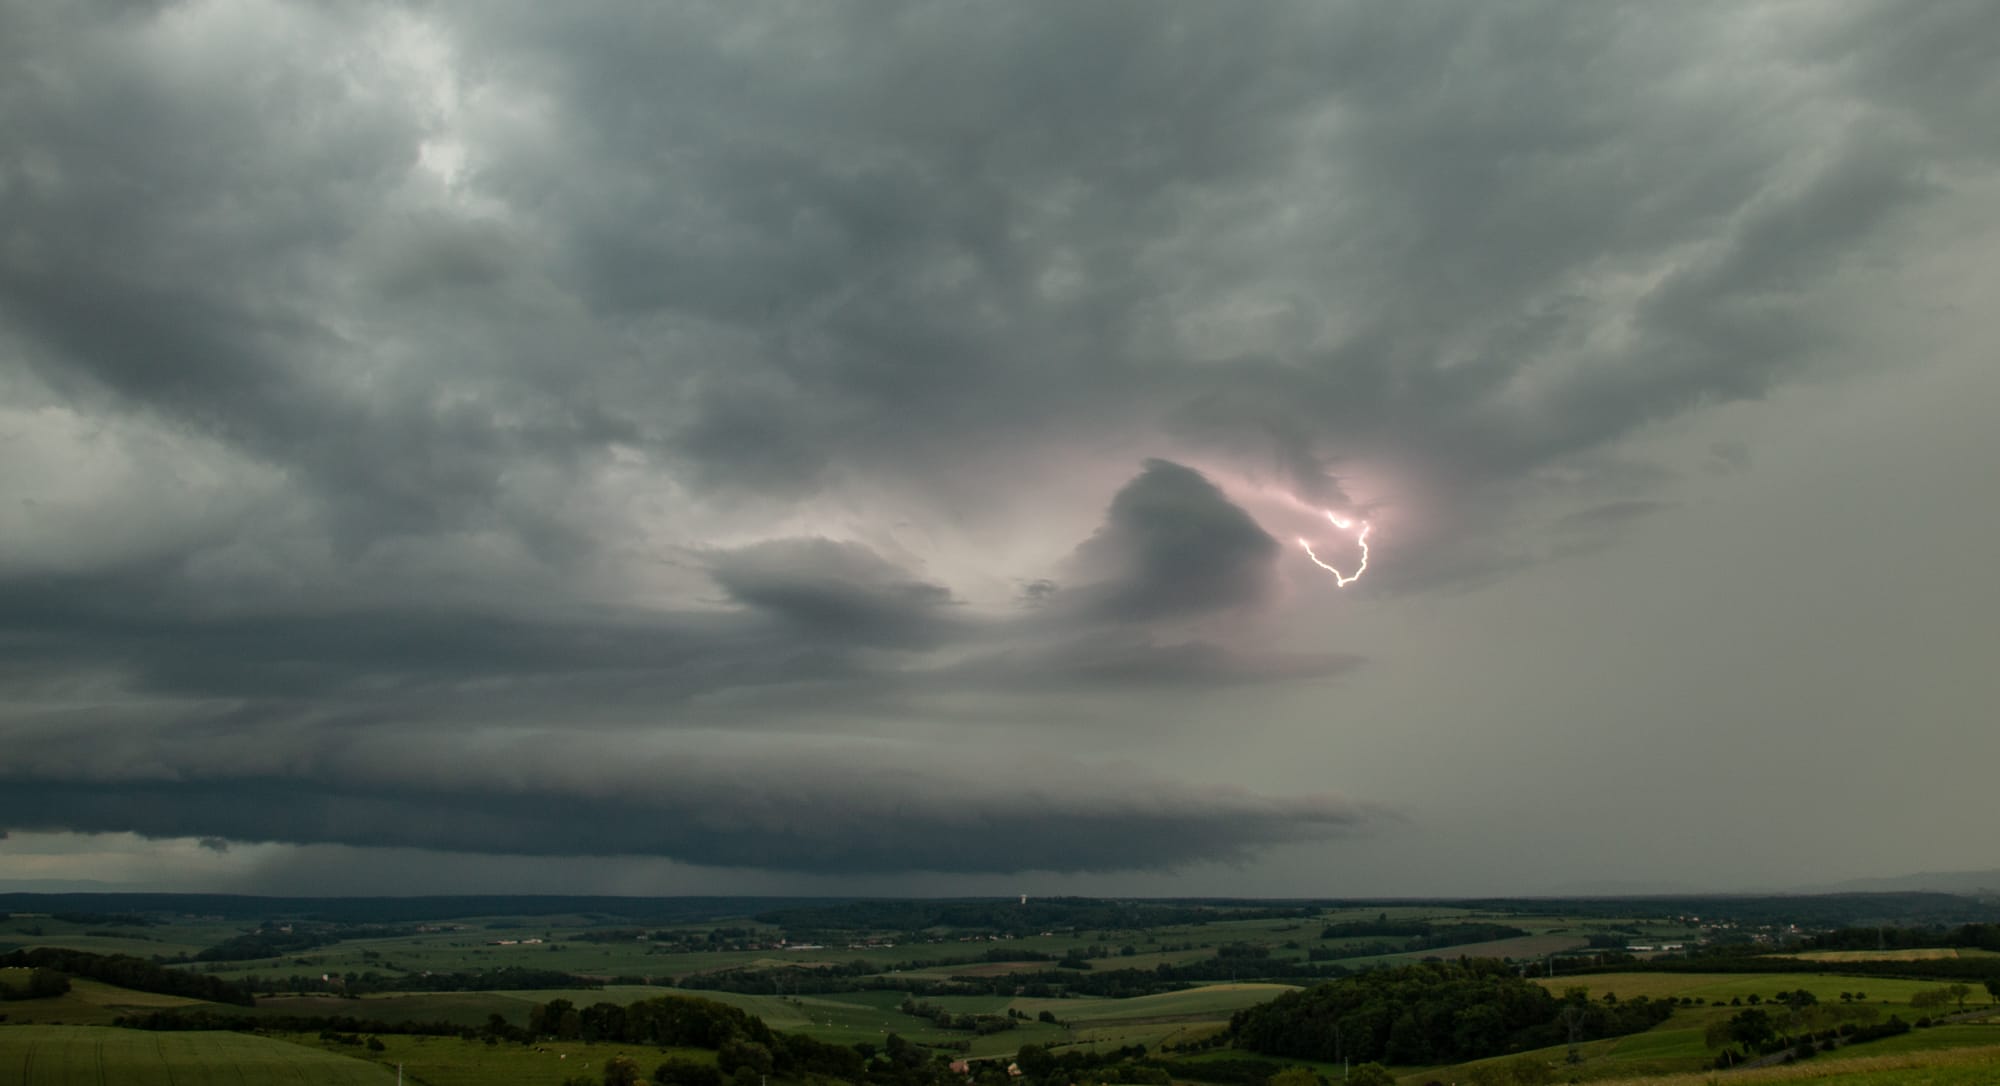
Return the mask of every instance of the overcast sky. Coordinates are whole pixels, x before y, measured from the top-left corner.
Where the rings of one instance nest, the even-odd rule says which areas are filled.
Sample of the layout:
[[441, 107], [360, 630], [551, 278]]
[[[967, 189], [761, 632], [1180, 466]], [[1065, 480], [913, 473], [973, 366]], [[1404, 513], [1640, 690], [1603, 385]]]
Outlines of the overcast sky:
[[1986, 812], [2000, 747], [1999, 607], [2000, 343], [2000, 7], [1989, 3], [688, 3], [0, 1], [0, 828], [0, 884], [297, 892], [1429, 894], [1770, 887], [1995, 864]]

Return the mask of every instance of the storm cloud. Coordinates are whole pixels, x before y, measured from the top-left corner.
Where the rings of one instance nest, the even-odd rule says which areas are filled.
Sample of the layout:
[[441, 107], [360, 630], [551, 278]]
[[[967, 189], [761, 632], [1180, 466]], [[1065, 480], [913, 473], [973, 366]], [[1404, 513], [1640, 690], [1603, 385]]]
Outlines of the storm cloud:
[[[1754, 473], [1753, 438], [1715, 419], [1863, 373], [1928, 288], [1882, 285], [1982, 219], [1993, 181], [2000, 16], [1988, 5], [1139, 4], [312, 4], [257, 0], [58, 5], [0, 1], [0, 745], [0, 821], [25, 829], [534, 855], [625, 854], [790, 872], [1099, 871], [1255, 860], [1264, 848], [1372, 828], [1404, 798], [1357, 794], [1347, 752], [1422, 722], [1341, 696], [1387, 658], [1349, 623], [1356, 614], [1417, 615], [1447, 600], [1610, 554], [1657, 523], [1707, 508], [1690, 487]], [[1372, 525], [1368, 576], [1337, 589], [1292, 544], [1331, 511]], [[1206, 724], [1284, 718], [1263, 768], [1223, 765], [1200, 742]], [[1440, 717], [1484, 720], [1482, 691]]]
[[1140, 475], [1121, 489], [1111, 502], [1104, 527], [1078, 549], [1078, 562], [1085, 575], [1097, 577], [1085, 589], [1091, 610], [1110, 618], [1138, 620], [1256, 605], [1271, 596], [1276, 578], [1277, 542], [1200, 473], [1169, 461], [1151, 460]]

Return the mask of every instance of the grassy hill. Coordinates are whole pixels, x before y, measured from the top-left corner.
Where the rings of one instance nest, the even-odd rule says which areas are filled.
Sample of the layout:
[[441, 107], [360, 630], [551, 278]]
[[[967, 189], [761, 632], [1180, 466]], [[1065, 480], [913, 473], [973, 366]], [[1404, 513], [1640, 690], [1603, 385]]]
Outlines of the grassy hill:
[[0, 1080], [25, 1086], [75, 1086], [117, 1083], [121, 1086], [203, 1086], [210, 1084], [280, 1082], [304, 1086], [386, 1086], [396, 1080], [394, 1070], [377, 1064], [269, 1038], [230, 1033], [152, 1033], [88, 1026], [29, 1025], [0, 1028]]
[[1733, 1072], [1722, 1080], [1713, 1072], [1692, 1073], [1611, 1080], [1618, 1086], [1705, 1086], [1723, 1080], [1734, 1086], [1772, 1086], [1807, 1082], [1816, 1086], [1989, 1086], [2000, 1078], [2000, 1047], [1981, 1047], [1953, 1051], [1861, 1056], [1850, 1058], [1825, 1058], [1773, 1068]]
[[[84, 978], [72, 978], [69, 993], [57, 997], [0, 1003], [0, 1015], [4, 1015], [9, 1023], [29, 1023], [59, 1025], [108, 1025], [116, 1018], [129, 1013], [167, 1008], [198, 1007], [223, 1008], [219, 1005], [181, 997], [135, 991]], [[0, 969], [0, 984], [25, 983], [26, 970]]]

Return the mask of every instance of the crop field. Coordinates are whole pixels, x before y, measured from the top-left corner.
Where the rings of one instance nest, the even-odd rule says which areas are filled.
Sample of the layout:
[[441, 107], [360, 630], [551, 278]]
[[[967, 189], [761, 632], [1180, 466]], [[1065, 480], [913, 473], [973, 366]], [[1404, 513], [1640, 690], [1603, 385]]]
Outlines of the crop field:
[[1905, 948], [1890, 950], [1844, 950], [1804, 952], [1790, 956], [1803, 960], [1837, 962], [1904, 961], [1954, 959], [1996, 956], [1995, 952], [1976, 948]]
[[[211, 1006], [200, 1001], [173, 996], [133, 991], [84, 978], [71, 980], [70, 991], [62, 996], [0, 1004], [0, 1012], [12, 1023], [29, 1022], [48, 1025], [107, 1025], [124, 1014], [172, 1007]], [[0, 970], [0, 973], [25, 975], [26, 970]], [[14, 983], [14, 978], [0, 978], [0, 983]]]
[[1557, 993], [1571, 987], [1585, 987], [1595, 999], [1611, 992], [1624, 999], [1645, 996], [1654, 1000], [1668, 996], [1726, 1001], [1756, 995], [1768, 1001], [1778, 992], [1803, 988], [1813, 993], [1822, 1003], [1838, 1003], [1840, 992], [1864, 992], [1869, 1004], [1906, 1004], [1914, 993], [1937, 988], [1949, 982], [1941, 980], [1916, 980], [1876, 977], [1865, 978], [1816, 974], [1714, 974], [1620, 973], [1530, 978]]
[[394, 1071], [380, 1065], [269, 1038], [230, 1033], [154, 1033], [84, 1026], [34, 1026], [0, 1027], [0, 1081], [26, 1086], [201, 1086], [212, 1084], [285, 1083], [300, 1086], [385, 1086], [395, 1081]]
[[45, 946], [88, 951], [101, 954], [128, 954], [141, 957], [160, 955], [192, 954], [241, 930], [237, 926], [207, 921], [188, 920], [166, 925], [116, 925], [82, 924], [29, 913], [19, 913], [0, 918], [0, 945]]
[[1587, 939], [1581, 936], [1545, 935], [1526, 936], [1439, 948], [1347, 959], [1342, 962], [1348, 965], [1376, 964], [1397, 965], [1420, 961], [1430, 958], [1451, 959], [1459, 957], [1534, 958], [1587, 946]]
[[[1545, 911], [1417, 905], [1247, 912], [1230, 904], [1206, 920], [1190, 909], [1174, 913], [1175, 923], [1123, 928], [1135, 913], [1081, 912], [1076, 923], [1041, 932], [994, 919], [987, 928], [870, 929], [808, 913], [798, 931], [737, 919], [713, 927], [645, 924], [609, 912], [559, 916], [468, 916], [445, 921], [348, 923], [299, 912], [225, 922], [210, 916], [49, 913], [0, 917], [0, 941], [132, 953], [201, 975], [262, 978], [257, 991], [298, 987], [296, 994], [261, 995], [256, 1008], [216, 1007], [232, 1015], [358, 1018], [480, 1029], [495, 1015], [519, 1029], [535, 1005], [563, 998], [579, 1008], [675, 996], [715, 1000], [756, 1015], [774, 1029], [838, 1044], [881, 1043], [892, 1033], [944, 1055], [1001, 1058], [1030, 1043], [1061, 1053], [1184, 1043], [1213, 1036], [1238, 1012], [1304, 984], [1319, 963], [1397, 965], [1425, 958], [1508, 957], [1552, 992], [1581, 986], [1594, 997], [1698, 999], [1649, 1032], [1582, 1044], [1582, 1064], [1568, 1065], [1566, 1045], [1487, 1061], [1535, 1059], [1585, 1083], [1676, 1073], [1707, 1064], [1706, 1028], [1748, 1006], [1803, 987], [1836, 1011], [1860, 993], [1866, 1006], [1916, 1022], [1911, 996], [1945, 987], [1948, 981], [1794, 973], [1625, 973], [1534, 976], [1546, 956], [1566, 949], [1699, 940], [1692, 917], [1599, 914], [1552, 905]], [[276, 1051], [304, 1050], [348, 1075], [404, 1063], [407, 1079], [437, 1086], [503, 1081], [536, 1084], [599, 1076], [605, 1059], [624, 1050], [648, 1073], [666, 1054], [643, 1046], [380, 1035], [381, 1051], [319, 1033], [316, 1023]], [[65, 996], [0, 1004], [11, 1054], [48, 1026], [102, 1026], [133, 1011], [211, 1003], [128, 991], [77, 976]], [[507, 966], [565, 975], [554, 982], [651, 978], [651, 982], [540, 990], [383, 992], [370, 987], [424, 984], [423, 973], [481, 972]], [[1953, 1022], [1873, 1043], [1861, 1052], [1875, 1058], [1929, 1057], [2000, 1046], [2000, 1024]], [[95, 1083], [102, 1041], [44, 1049], [33, 1081]], [[1821, 961], [1928, 960], [1989, 955], [1947, 949], [1802, 954]], [[667, 986], [674, 979], [732, 969], [761, 970], [723, 981], [742, 993]], [[255, 961], [185, 961], [225, 942], [221, 950], [299, 948]], [[952, 1016], [976, 1015], [988, 1034], [899, 1010], [907, 998]], [[1476, 1066], [1397, 1069], [1413, 1082], [1465, 1080]], [[880, 974], [869, 980], [846, 968], [827, 985], [796, 971], [857, 962]], [[370, 974], [350, 997], [323, 991], [322, 975]], [[201, 1034], [126, 1034], [167, 1053]], [[1088, 968], [1056, 969], [1064, 954], [1089, 958]], [[28, 973], [0, 970], [0, 985], [19, 986]], [[1321, 938], [1328, 926], [1345, 923], [1360, 933]], [[309, 1086], [335, 1070], [289, 1075]], [[1224, 1050], [1179, 1058], [1243, 1057], [1243, 1051]], [[1810, 1061], [1818, 1068], [1848, 1061], [1843, 1053]], [[872, 907], [869, 919], [911, 915]], [[57, 1062], [79, 1077], [52, 1080]], [[0, 1063], [0, 1085], [20, 1065]], [[1977, 987], [1967, 1009], [1988, 1006]], [[958, 994], [925, 993], [926, 980]], [[989, 978], [967, 984], [940, 984], [954, 977]], [[145, 1086], [151, 1069], [124, 1076]], [[1911, 1074], [1872, 1065], [1867, 1074]], [[858, 984], [891, 986], [813, 993]], [[1154, 992], [1117, 998], [1089, 993]], [[1050, 975], [1012, 980], [1015, 971]]]
[[1014, 999], [1011, 1006], [1034, 1019], [1045, 1009], [1056, 1016], [1065, 1029], [1052, 1041], [1039, 1042], [1059, 1047], [1103, 1049], [1139, 1044], [1152, 1048], [1169, 1041], [1186, 1041], [1212, 1034], [1224, 1026], [1236, 1010], [1269, 1000], [1294, 988], [1280, 984], [1245, 983], [1211, 985], [1181, 991], [1121, 999]]
[[[1705, 1022], [1721, 1009], [1706, 1015], [1679, 1015], [1651, 1031], [1624, 1037], [1587, 1042], [1579, 1046], [1581, 1064], [1567, 1064], [1568, 1047], [1561, 1045], [1442, 1068], [1398, 1068], [1400, 1083], [1413, 1086], [1436, 1079], [1463, 1081], [1483, 1068], [1500, 1070], [1519, 1060], [1559, 1069], [1558, 1081], [1566, 1079], [1610, 1086], [1637, 1086], [1638, 1082], [1686, 1086], [1759, 1082], [1765, 1071], [1734, 1071], [1723, 1077], [1711, 1070], [1699, 1071], [1715, 1057], [1703, 1040]], [[1951, 1025], [1922, 1030], [1800, 1063], [1797, 1067], [1819, 1069], [1857, 1063], [1883, 1063], [1905, 1068], [1954, 1060], [1963, 1052], [1986, 1053], [1984, 1058], [2000, 1060], [2000, 1029]], [[1989, 1067], [1989, 1073], [1984, 1083], [2000, 1081], [2000, 1061]], [[1906, 1080], [1913, 1085], [1927, 1080], [1915, 1078]]]
[[[1865, 1050], [1869, 1055], [1917, 1052], [1932, 1052], [1940, 1050], [1993, 1047], [2000, 1051], [2000, 1023], [1986, 1022], [1966, 1022], [1949, 1024], [1921, 1030], [1913, 1030], [1909, 1033], [1871, 1043]], [[1996, 1081], [2000, 1081], [2000, 1075], [1996, 1075]]]
[[1295, 988], [1289, 985], [1257, 983], [1211, 985], [1180, 991], [1122, 999], [1016, 999], [1011, 1002], [1013, 1007], [1032, 1017], [1047, 1009], [1063, 1021], [1084, 1025], [1145, 1019], [1186, 1018], [1226, 1019], [1237, 1010], [1272, 999]]
[[[1684, 938], [1686, 926], [1667, 921], [1618, 921], [1557, 915], [1496, 914], [1435, 905], [1326, 910], [1318, 916], [1231, 920], [1127, 930], [1075, 930], [1013, 937], [957, 935], [939, 930], [889, 945], [860, 933], [824, 936], [827, 946], [781, 950], [779, 929], [744, 921], [737, 928], [760, 949], [689, 949], [683, 944], [639, 938], [641, 925], [627, 925], [624, 937], [611, 939], [603, 917], [467, 917], [442, 930], [392, 935], [351, 935], [337, 943], [254, 960], [191, 963], [184, 968], [230, 980], [260, 977], [264, 991], [282, 987], [286, 977], [376, 973], [385, 976], [523, 967], [597, 977], [640, 977], [661, 985], [699, 974], [744, 968], [819, 967], [856, 962], [914, 977], [989, 976], [1050, 969], [1054, 958], [1082, 949], [1097, 970], [1149, 969], [1203, 960], [1230, 943], [1264, 947], [1271, 960], [1303, 961], [1313, 949], [1367, 952], [1395, 939], [1319, 939], [1324, 924], [1357, 921], [1496, 921], [1527, 930], [1529, 937], [1381, 955], [1383, 964], [1456, 954], [1529, 956], [1581, 945], [1588, 934], [1614, 929], [1637, 939]], [[194, 952], [246, 930], [243, 925], [178, 924], [95, 934], [45, 918], [26, 925], [16, 917], [24, 942], [151, 956]], [[653, 931], [706, 933], [706, 929], [668, 928]]]
[[[863, 992], [794, 997], [746, 995], [731, 993], [688, 992], [683, 994], [712, 998], [755, 1014], [776, 1030], [803, 1033], [835, 1044], [880, 1043], [893, 1032], [915, 1043], [936, 1045], [969, 1042], [969, 1055], [980, 1056], [1012, 1052], [1023, 1043], [1049, 1043], [1064, 1036], [1061, 1028], [1033, 1021], [1019, 1023], [1016, 1029], [984, 1036], [940, 1029], [930, 1022], [896, 1011], [904, 992]], [[958, 1013], [1004, 1014], [1006, 1000], [993, 997], [939, 997], [927, 1001]]]
[[[1739, 1086], [1777, 1086], [1781, 1084], [1810, 1083], [1819, 1086], [1989, 1086], [2000, 1079], [2000, 1048], [1971, 1048], [1954, 1051], [1844, 1057], [1829, 1056], [1778, 1067], [1728, 1073], [1726, 1077], [1712, 1072], [1702, 1072], [1602, 1080], [1619, 1086], [1709, 1086], [1720, 1081]], [[1413, 1076], [1401, 1082], [1422, 1081]]]
[[[495, 1012], [514, 1026], [525, 1026], [533, 1004], [557, 997], [560, 993], [545, 993], [540, 999], [523, 999], [507, 993], [488, 992], [440, 993], [377, 994], [354, 998], [326, 995], [259, 997], [256, 1007], [244, 1012], [262, 1016], [346, 1016], [386, 1022], [443, 1022], [466, 1027], [484, 1026]], [[579, 1006], [598, 1001], [603, 993], [590, 993], [593, 997], [580, 1002]], [[628, 1000], [613, 996], [613, 1001], [628, 1003], [649, 996], [637, 995]]]
[[[385, 1070], [392, 1084], [399, 1063], [408, 1077], [431, 1086], [558, 1086], [568, 1078], [579, 1076], [599, 1080], [605, 1061], [620, 1054], [632, 1058], [645, 1076], [668, 1057], [713, 1065], [715, 1053], [699, 1049], [664, 1049], [641, 1045], [595, 1044], [580, 1042], [539, 1042], [533, 1045], [507, 1044], [490, 1045], [458, 1038], [384, 1035], [380, 1039], [385, 1046], [382, 1052], [355, 1054], [366, 1059], [371, 1069]], [[299, 1037], [297, 1047], [327, 1044], [313, 1038]]]

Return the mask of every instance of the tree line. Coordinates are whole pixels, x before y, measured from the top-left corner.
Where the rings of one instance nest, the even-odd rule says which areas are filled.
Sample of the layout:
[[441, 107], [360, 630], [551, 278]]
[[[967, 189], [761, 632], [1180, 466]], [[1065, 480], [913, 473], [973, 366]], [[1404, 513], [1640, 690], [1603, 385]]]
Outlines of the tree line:
[[381, 992], [454, 992], [543, 989], [596, 989], [604, 986], [601, 980], [554, 970], [509, 966], [490, 970], [423, 973], [390, 975], [372, 971], [334, 975], [246, 976], [241, 983], [249, 992], [323, 992], [356, 996]]
[[1057, 929], [1128, 930], [1226, 921], [1311, 917], [1319, 912], [1316, 907], [1299, 905], [1269, 906], [1127, 901], [1081, 898], [1044, 898], [1023, 904], [1012, 900], [964, 901], [859, 901], [833, 905], [797, 906], [769, 910], [754, 917], [760, 922], [780, 926], [791, 932], [838, 932], [871, 931], [918, 932], [938, 928], [1022, 935]]
[[1971, 948], [2000, 952], [2000, 924], [1984, 923], [1968, 923], [1951, 930], [1941, 926], [1899, 927], [1846, 927], [1808, 937], [1804, 942], [1805, 948], [1811, 950], [1856, 950], [1934, 948]]
[[1826, 961], [1773, 954], [1766, 948], [1731, 946], [1702, 948], [1684, 957], [1607, 960], [1603, 965], [1582, 965], [1570, 971], [1581, 974], [1600, 972], [1737, 973], [1823, 973], [1872, 977], [1929, 978], [1981, 981], [1989, 977], [2000, 977], [2000, 957], [1987, 957], [1854, 961]]
[[0, 957], [0, 967], [51, 969], [72, 977], [83, 977], [133, 990], [245, 1006], [255, 1005], [250, 988], [214, 977], [175, 970], [130, 955], [100, 955], [82, 951], [43, 947], [16, 951]]
[[1489, 959], [1467, 959], [1449, 963], [1426, 963], [1367, 972], [1284, 995], [1234, 1015], [1227, 1033], [1236, 1046], [1263, 1054], [1324, 1061], [1376, 1061], [1395, 1064], [1454, 1063], [1569, 1041], [1574, 1042], [1643, 1031], [1671, 1016], [1674, 1004], [1640, 999], [1623, 1002], [1589, 1000], [1583, 989], [1573, 989], [1560, 999], [1516, 973], [1507, 963]]

